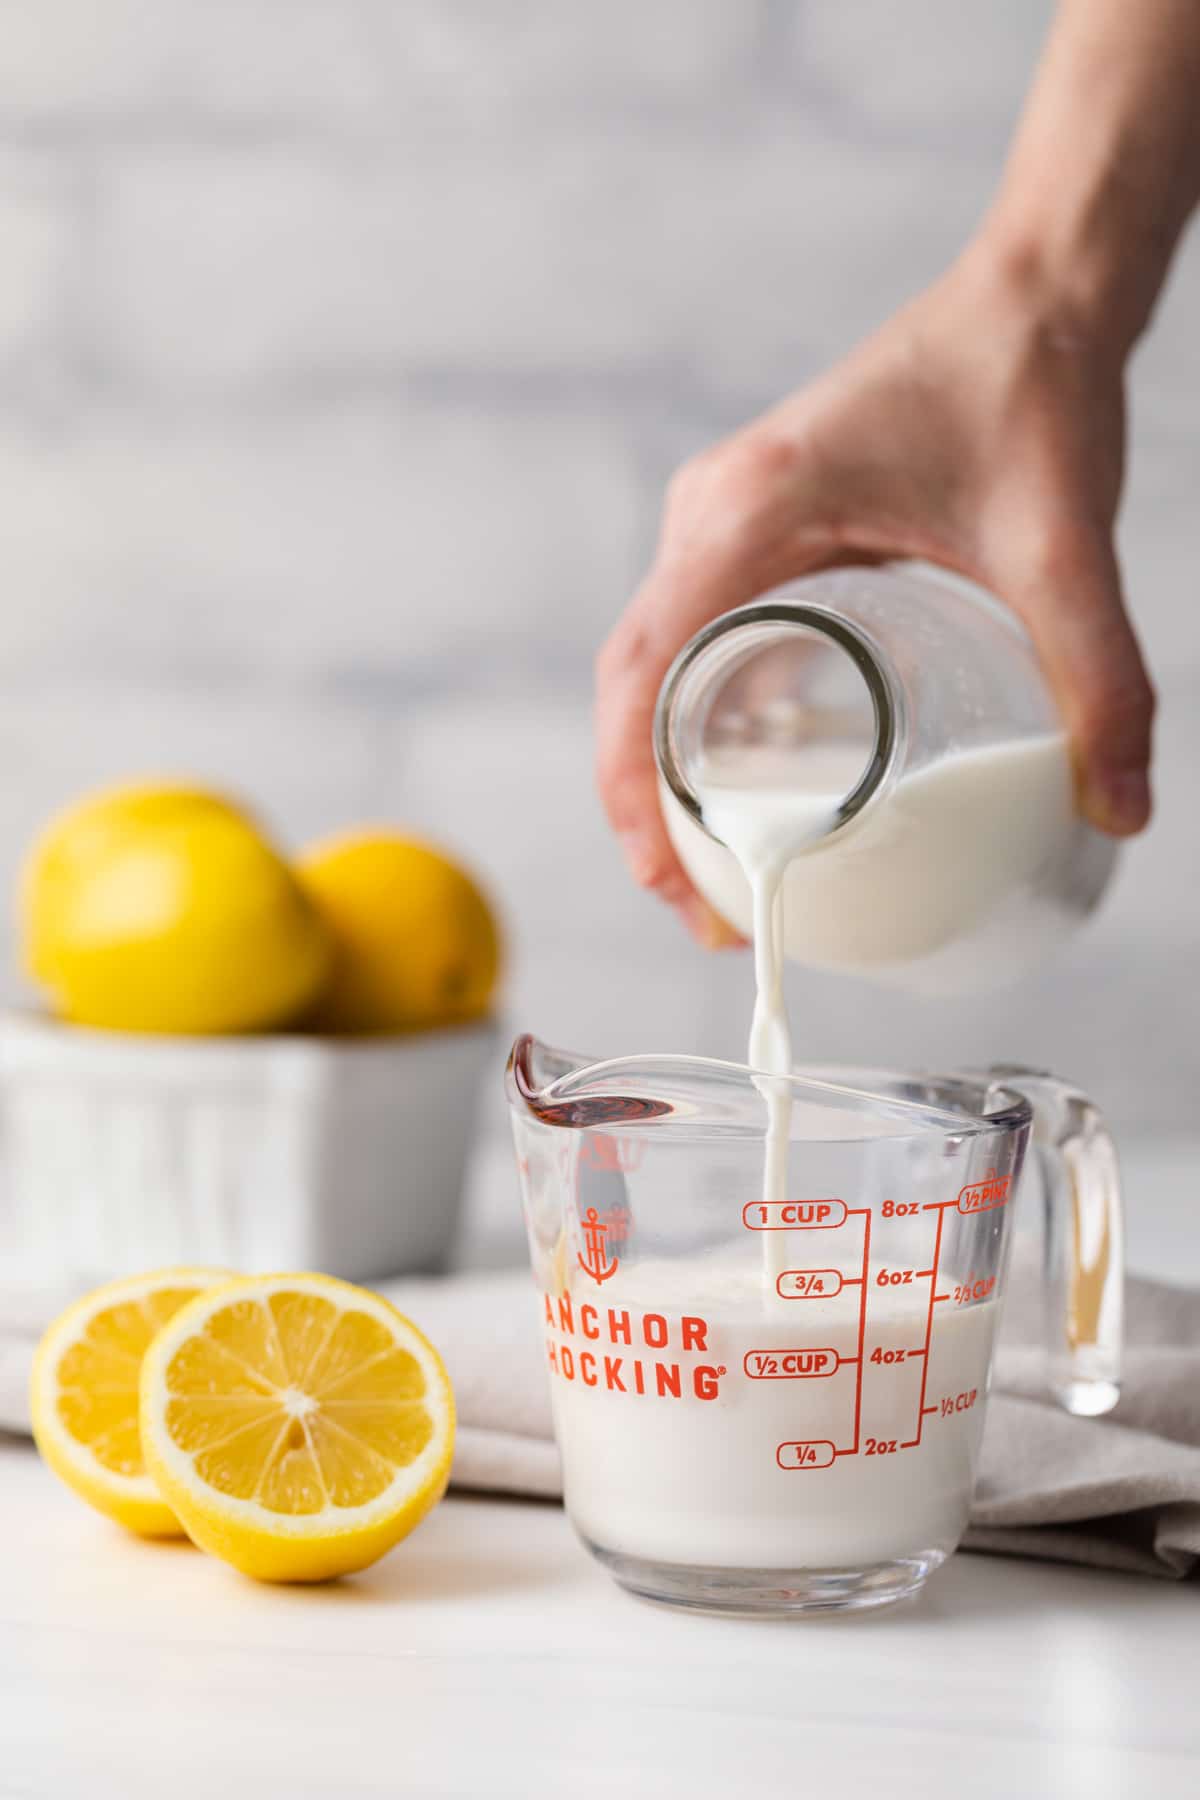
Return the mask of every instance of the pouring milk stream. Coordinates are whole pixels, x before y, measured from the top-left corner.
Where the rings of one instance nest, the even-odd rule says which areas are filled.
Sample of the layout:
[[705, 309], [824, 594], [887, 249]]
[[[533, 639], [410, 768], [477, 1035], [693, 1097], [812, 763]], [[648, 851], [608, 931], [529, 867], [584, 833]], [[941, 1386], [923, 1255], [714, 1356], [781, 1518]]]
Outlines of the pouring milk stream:
[[[747, 1056], [749, 1068], [789, 1078], [793, 1067], [793, 1048], [783, 989], [782, 882], [787, 869], [798, 856], [815, 848], [833, 829], [841, 801], [857, 782], [861, 759], [853, 752], [817, 749], [798, 766], [762, 758], [749, 770], [741, 758], [734, 783], [722, 780], [720, 758], [708, 758], [696, 785], [704, 826], [734, 854], [751, 891], [755, 997]], [[764, 1203], [786, 1199], [791, 1109], [790, 1081], [759, 1083], [769, 1115], [761, 1188]], [[778, 1306], [777, 1279], [787, 1265], [787, 1234], [763, 1232], [764, 1292], [771, 1306]]]
[[[883, 962], [902, 961], [919, 925], [950, 905], [958, 919], [977, 920], [994, 897], [998, 871], [1035, 868], [1046, 859], [1046, 847], [1074, 829], [1070, 766], [1065, 736], [1055, 733], [1021, 741], [960, 751], [897, 784], [881, 826], [869, 815], [837, 832], [839, 809], [862, 775], [863, 752], [847, 746], [817, 744], [788, 753], [770, 747], [704, 755], [693, 781], [704, 828], [732, 854], [750, 892], [756, 993], [747, 1056], [750, 1068], [783, 1077], [793, 1072], [793, 1045], [783, 995], [784, 943], [807, 935], [825, 943], [847, 927], [848, 885], [865, 879], [876, 884], [878, 913], [873, 924], [875, 949]], [[768, 1113], [762, 1199], [786, 1200], [791, 1086], [766, 1079], [760, 1083]], [[786, 1234], [765, 1233], [764, 1280], [770, 1296], [788, 1256]], [[926, 856], [901, 879], [895, 849], [909, 836], [925, 844]]]

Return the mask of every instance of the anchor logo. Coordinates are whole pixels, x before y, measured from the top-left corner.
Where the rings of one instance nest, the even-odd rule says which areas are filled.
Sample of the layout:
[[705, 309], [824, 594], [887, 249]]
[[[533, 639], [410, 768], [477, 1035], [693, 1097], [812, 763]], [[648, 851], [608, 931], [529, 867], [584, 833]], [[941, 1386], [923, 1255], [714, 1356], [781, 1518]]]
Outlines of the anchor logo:
[[578, 1260], [581, 1267], [599, 1285], [616, 1273], [619, 1259], [614, 1256], [609, 1262], [604, 1241], [609, 1225], [601, 1220], [595, 1206], [587, 1208], [583, 1223], [583, 1231], [586, 1253], [578, 1252]]

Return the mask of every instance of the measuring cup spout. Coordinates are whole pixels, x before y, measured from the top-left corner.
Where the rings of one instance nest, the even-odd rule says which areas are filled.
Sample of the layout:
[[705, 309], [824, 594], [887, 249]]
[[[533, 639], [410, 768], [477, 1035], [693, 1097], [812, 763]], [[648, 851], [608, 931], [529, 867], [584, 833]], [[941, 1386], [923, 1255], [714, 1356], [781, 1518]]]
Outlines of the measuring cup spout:
[[650, 1095], [621, 1092], [620, 1072], [630, 1061], [598, 1063], [572, 1053], [550, 1048], [527, 1033], [516, 1038], [506, 1069], [506, 1090], [510, 1104], [521, 1107], [542, 1124], [582, 1130], [598, 1126], [644, 1122], [670, 1113], [671, 1103]]

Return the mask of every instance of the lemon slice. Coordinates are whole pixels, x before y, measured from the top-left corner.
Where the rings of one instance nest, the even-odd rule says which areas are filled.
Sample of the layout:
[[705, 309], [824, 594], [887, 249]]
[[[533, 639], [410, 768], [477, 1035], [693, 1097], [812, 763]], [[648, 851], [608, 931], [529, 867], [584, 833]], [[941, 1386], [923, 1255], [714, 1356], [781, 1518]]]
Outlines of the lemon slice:
[[230, 1279], [223, 1271], [174, 1268], [110, 1282], [69, 1307], [47, 1329], [35, 1354], [31, 1387], [31, 1417], [34, 1436], [44, 1460], [65, 1482], [100, 1511], [136, 1532], [149, 1536], [182, 1535], [182, 1528], [145, 1469], [139, 1432], [139, 1378], [143, 1355], [156, 1331], [204, 1288]]
[[251, 1576], [274, 1581], [319, 1581], [366, 1567], [411, 1531], [446, 1490], [454, 1439], [454, 1405], [451, 1387], [439, 1355], [417, 1329], [379, 1296], [323, 1275], [242, 1278], [203, 1295], [178, 1313], [155, 1341], [142, 1366], [141, 1425], [148, 1468], [195, 1542]]

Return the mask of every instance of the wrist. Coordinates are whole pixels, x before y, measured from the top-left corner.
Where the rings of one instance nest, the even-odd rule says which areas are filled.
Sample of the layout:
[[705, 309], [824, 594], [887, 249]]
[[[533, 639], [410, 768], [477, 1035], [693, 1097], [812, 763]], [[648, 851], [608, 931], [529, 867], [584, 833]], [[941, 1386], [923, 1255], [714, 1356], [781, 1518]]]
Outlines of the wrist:
[[963, 257], [975, 276], [1052, 338], [1107, 365], [1122, 368], [1147, 323], [1164, 276], [1167, 259], [1120, 251], [1119, 237], [1089, 223], [1086, 217], [1054, 216], [1049, 208], [1021, 205], [1002, 194]]
[[1034, 306], [1104, 354], [1124, 358], [1148, 323], [1180, 235], [1200, 192], [1200, 114], [1195, 99], [1200, 76], [1200, 13], [1192, 0], [1063, 0], [1010, 153], [1000, 189], [980, 234], [995, 271]]

